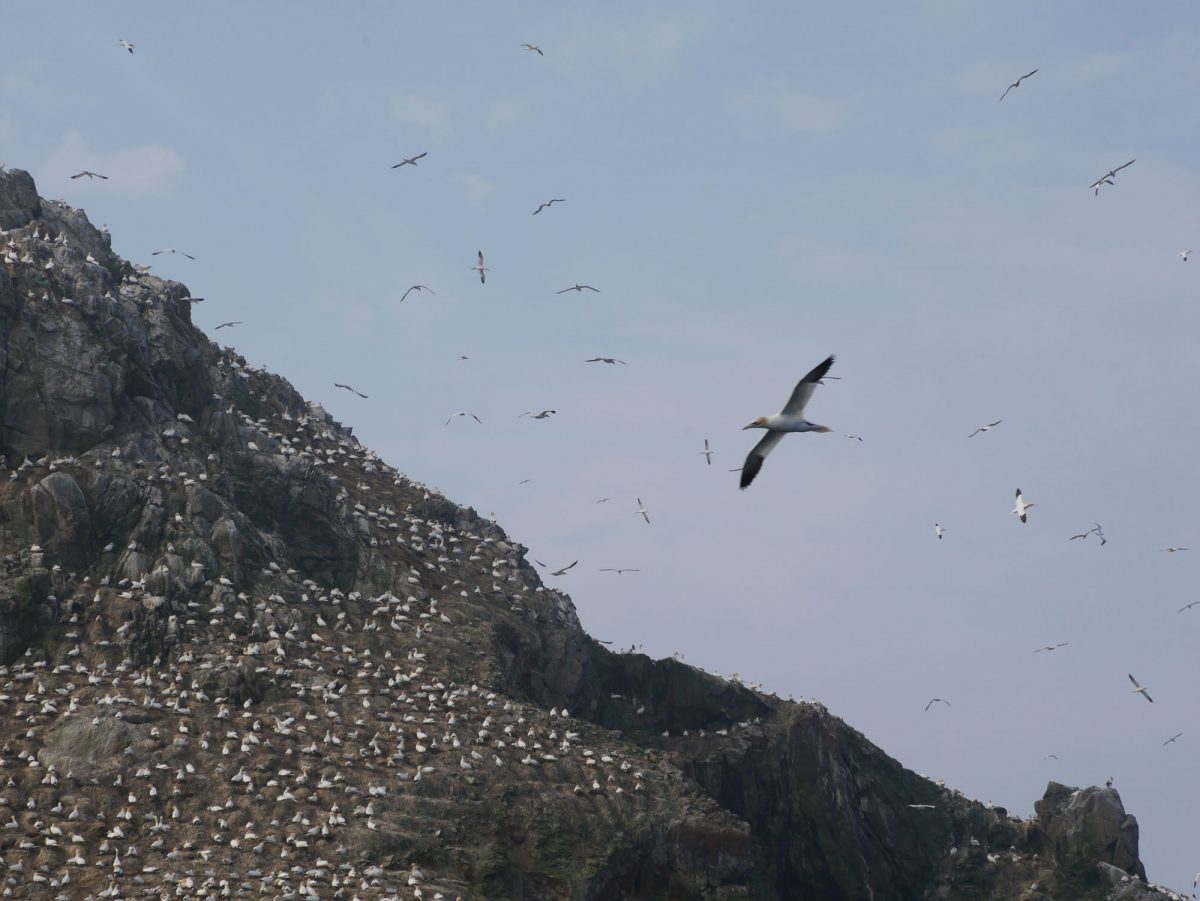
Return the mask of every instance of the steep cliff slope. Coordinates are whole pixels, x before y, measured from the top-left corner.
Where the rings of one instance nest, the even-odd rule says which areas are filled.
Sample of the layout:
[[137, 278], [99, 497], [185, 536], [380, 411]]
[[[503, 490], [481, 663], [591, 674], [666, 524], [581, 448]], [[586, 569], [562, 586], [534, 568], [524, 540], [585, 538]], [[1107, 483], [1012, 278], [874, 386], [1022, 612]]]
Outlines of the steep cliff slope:
[[569, 597], [541, 585], [522, 548], [500, 528], [399, 474], [277, 376], [254, 370], [191, 325], [188, 291], [121, 260], [81, 211], [39, 199], [28, 173], [0, 172], [0, 441], [5, 469], [0, 475], [0, 721], [3, 725], [0, 851], [14, 897], [267, 895], [275, 897], [690, 898], [1152, 897], [1137, 857], [1137, 827], [1113, 790], [1051, 785], [1030, 822], [969, 801], [906, 770], [818, 704], [790, 704], [676, 662], [610, 652], [583, 633]]

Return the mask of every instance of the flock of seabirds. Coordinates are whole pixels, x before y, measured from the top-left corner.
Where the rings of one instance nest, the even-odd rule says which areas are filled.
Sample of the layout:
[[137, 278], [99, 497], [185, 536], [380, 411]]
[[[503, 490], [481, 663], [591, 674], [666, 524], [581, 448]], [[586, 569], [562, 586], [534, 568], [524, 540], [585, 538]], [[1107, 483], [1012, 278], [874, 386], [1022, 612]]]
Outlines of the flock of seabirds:
[[[802, 377], [779, 413], [755, 418], [742, 430], [761, 429], [766, 433], [750, 450], [740, 471], [740, 489], [747, 489], [760, 472], [767, 457], [788, 433], [827, 433], [833, 431], [829, 427], [811, 422], [803, 415], [817, 385], [822, 384], [836, 358], [832, 354]], [[1132, 159], [1107, 171], [1088, 186], [1097, 197], [1102, 187], [1114, 186], [1118, 173], [1134, 164], [1136, 160]], [[1016, 488], [1014, 508], [1009, 512], [1023, 523], [1028, 522], [1028, 511], [1036, 505], [1026, 500], [1021, 490]], [[481, 285], [486, 283], [487, 268], [483, 251], [477, 251], [476, 262], [470, 269], [478, 274]], [[1001, 101], [1039, 71], [1039, 67], [1019, 77], [1007, 87], [1000, 97]], [[1085, 539], [1094, 533], [1102, 546], [1108, 542], [1098, 522], [1093, 528], [1073, 536], [1069, 540]], [[392, 170], [417, 165], [429, 152], [421, 152], [392, 165]], [[405, 289], [399, 301], [403, 303], [413, 291], [437, 294], [425, 284], [415, 284]], [[472, 411], [458, 411], [447, 417], [446, 426], [459, 417], [469, 417], [482, 425], [482, 420]], [[1152, 704], [1153, 700], [1132, 674], [1127, 674], [1135, 692]], [[590, 291], [600, 293], [596, 287], [576, 283], [555, 293]], [[566, 198], [553, 198], [539, 204], [532, 214], [537, 215], [556, 204], [565, 202]], [[972, 438], [1002, 424], [1002, 419], [981, 425], [967, 437]], [[85, 169], [69, 177], [107, 180], [107, 176]], [[556, 414], [551, 410], [529, 411], [520, 415], [542, 420]], [[627, 365], [626, 361], [608, 357], [594, 357], [584, 362]], [[192, 260], [197, 257], [174, 248], [162, 248], [151, 255], [178, 254]], [[334, 386], [364, 399], [369, 397], [348, 384], [334, 382]], [[649, 524], [649, 514], [639, 497], [637, 513]], [[525, 50], [544, 56], [542, 49], [534, 43], [521, 44]], [[702, 453], [710, 466], [712, 450], [706, 437]], [[933, 533], [940, 541], [947, 529], [934, 522]], [[576, 565], [576, 561], [549, 574], [559, 577]], [[118, 45], [132, 54], [135, 46], [122, 38]], [[242, 321], [228, 321], [217, 325], [216, 329], [242, 325]], [[601, 570], [621, 573], [639, 571], [631, 568], [605, 568]], [[1184, 263], [1188, 262], [1193, 250], [1185, 250], [1177, 253]], [[1065, 642], [1040, 648], [1035, 651], [1052, 651], [1069, 643]], [[1161, 550], [1167, 553], [1187, 551], [1186, 547], [1172, 546]], [[1200, 600], [1184, 605], [1180, 613], [1200, 605]], [[926, 706], [926, 711], [935, 702], [943, 699], [932, 699]], [[861, 436], [850, 435], [846, 436], [861, 441]], [[1178, 735], [1163, 744], [1174, 742]]]
[[[740, 470], [740, 489], [747, 489], [755, 480], [772, 450], [790, 433], [830, 433], [830, 427], [810, 421], [804, 414], [817, 386], [823, 384], [833, 366], [836, 356], [830, 355], [811, 369], [795, 386], [779, 413], [754, 418], [743, 430], [762, 430], [763, 435], [749, 451]], [[1137, 162], [1132, 159], [1107, 171], [1088, 186], [1097, 197], [1102, 188], [1115, 186], [1118, 174]], [[1026, 524], [1035, 504], [1027, 500], [1018, 487], [1014, 493], [1014, 505], [1010, 513]], [[1102, 547], [1107, 541], [1102, 526], [1097, 522], [1092, 528], [1072, 536], [1069, 540], [1085, 540], [1094, 535]], [[477, 251], [475, 262], [469, 269], [477, 274], [481, 284], [486, 284], [488, 269], [483, 251]], [[1040, 70], [1035, 68], [1008, 85], [998, 100], [1002, 101]], [[1153, 703], [1148, 689], [1131, 674], [1127, 674], [1132, 687], [1130, 691]], [[422, 152], [396, 162], [391, 168], [416, 167], [429, 153]], [[414, 292], [437, 295], [429, 286], [414, 283], [400, 297], [401, 304]], [[1000, 426], [1004, 420], [998, 419], [981, 425], [966, 437], [973, 438]], [[578, 560], [556, 569], [534, 560], [553, 576], [562, 576], [578, 564]], [[152, 255], [178, 255], [194, 261], [197, 257], [176, 248], [170, 247], [154, 251]], [[537, 216], [557, 204], [566, 202], [566, 198], [552, 198], [539, 204], [532, 214]], [[108, 180], [108, 176], [84, 168], [70, 178]], [[464, 410], [453, 413], [446, 420], [447, 427], [456, 418], [470, 418], [479, 423], [483, 422], [474, 412]], [[612, 357], [593, 357], [585, 362], [627, 366], [626, 361]], [[591, 285], [577, 283], [555, 293], [600, 291]], [[545, 419], [557, 413], [553, 409], [521, 413], [534, 419]], [[348, 384], [335, 382], [333, 386], [365, 399], [367, 395]], [[1070, 642], [1060, 642], [1035, 649], [1034, 653], [1052, 653]], [[637, 498], [637, 514], [650, 524], [649, 512], [641, 498]], [[698, 452], [712, 465], [712, 448], [706, 437], [703, 450]], [[933, 534], [941, 541], [948, 531], [939, 523], [933, 523]], [[948, 699], [930, 698], [924, 709], [928, 711], [936, 704], [951, 705]], [[528, 52], [545, 56], [540, 46], [528, 43], [520, 46]], [[621, 573], [640, 571], [633, 568], [608, 567], [599, 571]], [[221, 322], [215, 330], [242, 325], [242, 320]], [[135, 45], [122, 39], [118, 45], [130, 54], [134, 53]], [[1186, 547], [1171, 546], [1161, 550], [1171, 554], [1188, 551]], [[1186, 264], [1193, 251], [1185, 249], [1177, 254]], [[1200, 606], [1200, 601], [1194, 601], [1179, 609], [1181, 613]], [[1165, 740], [1162, 745], [1174, 744], [1184, 733], [1180, 732]], [[851, 439], [864, 440], [858, 435], [847, 435]], [[195, 303], [204, 298], [188, 298]], [[914, 803], [913, 807], [932, 807]]]

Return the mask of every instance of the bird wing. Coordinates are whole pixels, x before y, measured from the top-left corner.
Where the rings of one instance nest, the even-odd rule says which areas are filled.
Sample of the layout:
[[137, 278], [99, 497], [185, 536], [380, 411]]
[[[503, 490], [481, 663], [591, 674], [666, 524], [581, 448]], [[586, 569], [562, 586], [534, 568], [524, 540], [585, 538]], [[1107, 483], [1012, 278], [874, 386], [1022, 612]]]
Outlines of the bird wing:
[[1003, 421], [1004, 420], [999, 420], [988, 424], [988, 428], [991, 428], [996, 426], [1002, 423]]
[[405, 291], [402, 296], [400, 302], [402, 303], [407, 297], [417, 286], [412, 286]]
[[1141, 690], [1142, 687], [1137, 681], [1131, 674], [1127, 674], [1130, 681], [1135, 686], [1135, 690]]
[[1111, 171], [1114, 173], [1123, 169], [1133, 164], [1137, 160], [1133, 159], [1119, 167], [1115, 167], [1117, 168]]
[[812, 369], [796, 386], [790, 398], [781, 412], [788, 415], [798, 415], [802, 413], [817, 384], [825, 375], [834, 362], [836, 358], [832, 355]]
[[1013, 88], [1015, 84], [1009, 86], [1004, 93], [999, 100], [1002, 101]]
[[768, 431], [749, 453], [742, 468], [739, 488], [744, 489], [750, 485], [760, 470], [766, 457], [775, 446], [784, 437], [785, 433], [777, 431]]
[[1040, 69], [1036, 68], [1035, 69], [1018, 79], [1018, 83], [1023, 80], [1028, 78], [1037, 73]]

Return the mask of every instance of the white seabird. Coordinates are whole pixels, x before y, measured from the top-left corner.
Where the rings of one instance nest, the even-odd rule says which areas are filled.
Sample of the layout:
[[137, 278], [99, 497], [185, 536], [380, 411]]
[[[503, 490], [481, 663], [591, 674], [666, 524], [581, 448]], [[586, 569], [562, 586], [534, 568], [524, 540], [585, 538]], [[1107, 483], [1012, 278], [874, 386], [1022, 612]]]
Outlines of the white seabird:
[[545, 409], [535, 414], [531, 411], [527, 411], [521, 415], [521, 417], [528, 416], [535, 419], [545, 419], [556, 414], [556, 410], [550, 409]]
[[1069, 642], [1063, 642], [1052, 645], [1044, 646], [1035, 650], [1034, 653], [1036, 653], [1044, 651], [1048, 651], [1052, 652], [1058, 648], [1065, 646], [1069, 644]]
[[131, 55], [134, 51], [134, 45], [126, 40], [122, 39], [118, 43], [122, 48], [127, 50]]
[[82, 170], [82, 171], [69, 177], [73, 180], [87, 176], [91, 181], [95, 178], [99, 178], [103, 180], [108, 180], [108, 176], [93, 172], [89, 170]]
[[942, 539], [945, 531], [945, 529], [935, 522], [933, 529], [934, 533], [939, 540]]
[[1014, 509], [1010, 511], [1010, 515], [1016, 514], [1022, 523], [1027, 522], [1027, 516], [1026, 511], [1036, 504], [1031, 503], [1027, 503], [1024, 499], [1020, 489], [1018, 487], [1015, 494], [1015, 504]]
[[997, 421], [985, 424], [978, 428], [968, 436], [970, 438], [979, 433], [988, 431], [1001, 423], [1004, 420], [997, 420]]
[[534, 211], [532, 215], [536, 215], [541, 212], [541, 210], [548, 208], [553, 204], [559, 202], [565, 202], [565, 198], [554, 198], [540, 204], [538, 208]]
[[1022, 81], [1030, 77], [1040, 70], [1036, 67], [1035, 69], [1019, 78], [1009, 86], [999, 99], [1002, 101], [1010, 91], [1018, 87]]
[[484, 256], [482, 251], [478, 251], [478, 261], [475, 266], [471, 267], [473, 271], [478, 271], [480, 278], [481, 284], [485, 283], [485, 272], [490, 271], [484, 264]]
[[334, 386], [340, 388], [347, 390], [353, 393], [362, 398], [367, 399], [368, 396], [360, 392], [348, 385], [339, 383], [334, 383]]
[[534, 44], [528, 43], [523, 43], [521, 46], [529, 51], [536, 52], [539, 56], [544, 56], [544, 54], [540, 47]]
[[1130, 681], [1135, 687], [1130, 691], [1141, 694], [1149, 702], [1153, 703], [1153, 699], [1149, 695], [1146, 688], [1140, 685], [1136, 679], [1131, 674], [1127, 674]]
[[577, 284], [554, 293], [558, 294], [562, 294], [573, 290], [582, 293], [582, 291], [587, 290], [597, 293], [600, 291], [592, 286]]
[[166, 253], [183, 255], [189, 259], [194, 260], [197, 258], [185, 252], [172, 248], [165, 248], [152, 252], [152, 255], [158, 255]]
[[1177, 254], [1184, 262], [1187, 262], [1192, 252], [1191, 250], [1186, 250]]
[[742, 429], [761, 428], [768, 431], [750, 452], [745, 461], [740, 480], [740, 488], [744, 489], [749, 486], [761, 468], [766, 457], [787, 432], [831, 432], [829, 427], [811, 423], [801, 415], [817, 384], [825, 375], [834, 362], [835, 358], [832, 354], [800, 380], [781, 412], [773, 416], [759, 416]]
[[1176, 547], [1172, 546], [1167, 548], [1162, 549], [1161, 552], [1173, 553], [1190, 550], [1188, 548], [1182, 547]]
[[482, 422], [475, 414], [469, 411], [460, 411], [451, 415], [444, 424], [448, 426], [451, 421], [456, 417], [461, 417], [470, 416], [482, 425]]
[[1136, 160], [1132, 159], [1128, 162], [1111, 170], [1093, 183], [1089, 187], [1093, 189], [1095, 194], [1098, 195], [1099, 187], [1106, 185], [1115, 185], [1114, 179], [1117, 172], [1133, 164]]
[[637, 497], [638, 507], [637, 513], [643, 516], [647, 524], [651, 523], [648, 516], [648, 511], [644, 505], [640, 497], [638, 499]]
[[213, 330], [218, 330], [222, 328], [228, 327], [232, 327], [238, 325], [243, 324], [242, 321], [226, 321], [216, 326]]
[[707, 461], [708, 465], [711, 465], [711, 456], [712, 452], [710, 448], [709, 441], [706, 437], [704, 440], [704, 451], [698, 452], [705, 456]]
[[600, 362], [612, 365], [618, 364], [627, 365], [627, 362], [616, 358], [600, 357], [585, 360], [585, 362], [591, 363], [592, 362]]

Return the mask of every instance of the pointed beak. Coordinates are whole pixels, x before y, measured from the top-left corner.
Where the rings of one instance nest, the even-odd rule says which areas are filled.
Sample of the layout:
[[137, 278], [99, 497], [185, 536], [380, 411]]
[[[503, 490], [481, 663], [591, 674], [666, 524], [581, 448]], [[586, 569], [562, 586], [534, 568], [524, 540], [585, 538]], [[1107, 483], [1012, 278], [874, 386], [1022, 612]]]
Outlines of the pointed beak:
[[814, 430], [820, 432], [831, 432], [832, 430], [830, 427], [822, 426]]
[[755, 423], [751, 423], [745, 426], [744, 426], [742, 430], [747, 430], [756, 427]]

